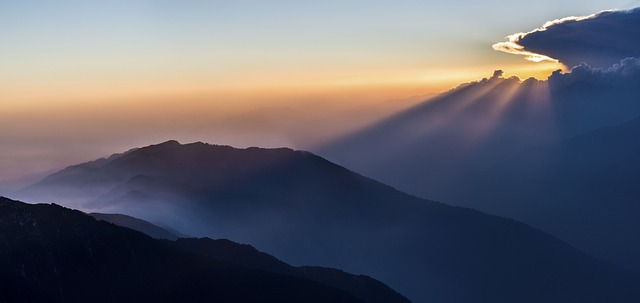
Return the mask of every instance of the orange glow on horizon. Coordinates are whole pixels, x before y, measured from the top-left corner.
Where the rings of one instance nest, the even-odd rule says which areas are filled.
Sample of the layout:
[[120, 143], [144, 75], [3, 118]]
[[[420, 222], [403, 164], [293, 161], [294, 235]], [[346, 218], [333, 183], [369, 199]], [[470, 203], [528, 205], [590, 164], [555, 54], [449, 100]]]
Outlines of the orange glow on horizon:
[[[141, 74], [120, 77], [65, 74], [53, 79], [44, 79], [23, 77], [0, 82], [0, 98], [3, 103], [0, 112], [0, 124], [6, 144], [19, 146], [31, 142], [17, 154], [10, 154], [17, 159], [30, 158], [25, 150], [40, 151], [46, 146], [75, 144], [79, 154], [105, 155], [97, 154], [96, 150], [110, 150], [115, 144], [123, 148], [173, 139], [188, 141], [202, 141], [239, 146], [286, 146], [304, 149], [368, 125], [424, 100], [426, 95], [433, 95], [449, 91], [461, 84], [488, 78], [495, 69], [504, 69], [506, 77], [517, 75], [523, 80], [531, 76], [544, 80], [552, 71], [562, 68], [558, 64], [522, 62], [495, 66], [490, 64], [465, 67], [445, 67], [343, 71], [326, 70], [316, 73], [309, 71], [254, 74], [245, 78], [195, 74], [190, 77], [167, 73], [160, 76], [145, 76]], [[61, 164], [72, 164], [72, 157], [65, 153], [38, 157], [54, 159], [47, 163], [22, 164], [26, 173], [54, 168]], [[19, 171], [5, 168], [5, 175], [19, 175]], [[260, 111], [274, 109], [275, 114]]]
[[320, 74], [298, 73], [274, 75], [256, 75], [251, 78], [238, 79], [201, 76], [157, 79], [152, 77], [135, 79], [73, 78], [61, 79], [57, 81], [19, 81], [0, 83], [0, 96], [4, 102], [4, 110], [24, 108], [25, 109], [50, 105], [79, 105], [89, 103], [95, 104], [106, 103], [116, 106], [120, 103], [130, 105], [134, 102], [151, 103], [157, 102], [172, 103], [168, 100], [180, 100], [181, 105], [201, 102], [206, 99], [210, 102], [224, 102], [227, 107], [253, 106], [273, 100], [323, 98], [327, 101], [349, 98], [352, 103], [367, 102], [373, 99], [381, 100], [402, 98], [415, 95], [444, 92], [462, 83], [480, 80], [496, 69], [502, 69], [510, 76], [514, 75], [524, 79], [531, 77], [544, 80], [554, 71], [558, 69], [567, 70], [563, 65], [555, 62], [517, 64], [504, 67], [488, 66], [476, 66], [469, 68], [451, 68], [419, 69], [411, 70], [328, 73]]

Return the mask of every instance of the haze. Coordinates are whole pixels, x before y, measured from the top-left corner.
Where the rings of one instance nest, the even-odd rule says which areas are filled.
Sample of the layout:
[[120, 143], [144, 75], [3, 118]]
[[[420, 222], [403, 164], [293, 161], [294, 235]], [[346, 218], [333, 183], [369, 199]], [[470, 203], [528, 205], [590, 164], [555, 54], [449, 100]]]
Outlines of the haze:
[[0, 1], [0, 139], [0, 181], [25, 177], [132, 148], [170, 139], [250, 146], [310, 148], [366, 125], [459, 84], [489, 76], [494, 69], [504, 69], [505, 76], [534, 77], [544, 79], [561, 65], [551, 62], [533, 62], [492, 50], [491, 45], [518, 31], [525, 31], [541, 26], [541, 20], [551, 20], [572, 15], [585, 15], [611, 8], [629, 8], [639, 5], [640, 1], [538, 1], [534, 3], [486, 1], [481, 5], [467, 1], [429, 2], [404, 0], [371, 2], [359, 1], [233, 1], [108, 1], [32, 1], [28, 2]]

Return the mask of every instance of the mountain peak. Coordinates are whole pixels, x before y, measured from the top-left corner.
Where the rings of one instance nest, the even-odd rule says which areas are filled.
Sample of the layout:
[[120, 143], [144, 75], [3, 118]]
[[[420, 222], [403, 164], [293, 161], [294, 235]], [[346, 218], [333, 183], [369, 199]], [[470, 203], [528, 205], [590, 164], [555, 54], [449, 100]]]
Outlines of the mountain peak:
[[181, 143], [176, 140], [170, 140], [163, 142], [156, 145], [162, 145], [173, 146], [177, 146], [182, 145]]
[[161, 143], [149, 145], [149, 146], [143, 148], [178, 148], [184, 145], [181, 144], [181, 143], [176, 140], [169, 140]]

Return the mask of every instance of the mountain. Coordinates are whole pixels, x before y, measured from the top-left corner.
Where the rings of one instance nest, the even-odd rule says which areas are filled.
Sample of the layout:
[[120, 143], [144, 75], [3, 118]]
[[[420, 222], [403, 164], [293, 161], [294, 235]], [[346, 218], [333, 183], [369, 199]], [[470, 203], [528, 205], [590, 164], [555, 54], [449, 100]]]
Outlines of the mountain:
[[620, 266], [640, 272], [640, 260], [636, 257], [640, 252], [640, 227], [633, 218], [640, 216], [640, 194], [633, 183], [637, 157], [640, 128], [635, 118], [640, 116], [639, 88], [640, 74], [640, 59], [627, 59], [608, 70], [590, 68], [582, 65], [565, 74], [555, 73], [546, 81], [531, 79], [503, 78], [499, 70], [491, 78], [466, 84], [328, 145], [318, 152], [324, 157], [412, 194], [519, 220], [557, 236], [582, 250]]
[[240, 302], [363, 302], [347, 292], [308, 280], [229, 264], [174, 248], [159, 240], [155, 240], [139, 232], [97, 220], [81, 212], [51, 204], [30, 205], [1, 197], [0, 203], [0, 302], [209, 302], [213, 301]]
[[368, 303], [402, 302], [406, 303], [410, 301], [378, 281], [369, 277], [361, 275], [352, 275], [337, 269], [312, 266], [293, 267], [265, 253], [259, 251], [249, 245], [238, 244], [225, 239], [215, 240], [207, 238], [196, 239], [192, 238], [183, 238], [171, 243], [176, 247], [230, 264], [263, 270], [269, 272], [294, 276], [309, 280], [316, 281], [329, 286], [347, 291]]
[[124, 213], [169, 226], [186, 234], [223, 238], [250, 244], [291, 264], [316, 264], [368, 275], [380, 280], [404, 294], [413, 302], [600, 302], [604, 301], [635, 302], [640, 298], [640, 279], [635, 275], [588, 256], [552, 236], [515, 221], [418, 198], [357, 174], [311, 153], [286, 149], [235, 148], [197, 143], [182, 145], [174, 140], [160, 144], [144, 147], [105, 159], [73, 166], [51, 175], [23, 191], [21, 195], [32, 200], [51, 199], [66, 201], [83, 209]]
[[[640, 117], [619, 125], [602, 128], [561, 141], [515, 154], [493, 168], [501, 173], [491, 180], [483, 182], [483, 190], [474, 192], [479, 196], [491, 197], [496, 204], [496, 211], [502, 208], [502, 213], [520, 218], [572, 242], [599, 257], [640, 272], [640, 261], [636, 258], [640, 253], [640, 223], [637, 219], [640, 214], [640, 191], [635, 181], [640, 177], [640, 143], [637, 139], [640, 134]], [[512, 190], [492, 195], [505, 187]], [[512, 205], [508, 202], [518, 199], [518, 205]]]
[[95, 219], [105, 221], [117, 225], [133, 229], [141, 232], [153, 238], [160, 239], [164, 239], [175, 240], [179, 238], [184, 236], [160, 227], [143, 220], [135, 218], [130, 216], [119, 214], [90, 213], [89, 215], [95, 218]]
[[190, 238], [182, 237], [178, 239], [178, 235], [141, 219], [119, 214], [106, 214], [93, 213], [88, 214], [96, 219], [133, 229], [144, 233], [154, 238], [171, 240], [168, 245], [187, 251], [228, 264], [280, 274], [298, 277], [308, 280], [315, 281], [339, 289], [347, 291], [367, 303], [378, 303], [399, 302], [406, 303], [411, 302], [379, 281], [363, 275], [353, 275], [337, 269], [312, 266], [293, 267], [268, 254], [259, 251], [249, 245], [236, 243], [226, 239], [215, 240], [208, 238]]

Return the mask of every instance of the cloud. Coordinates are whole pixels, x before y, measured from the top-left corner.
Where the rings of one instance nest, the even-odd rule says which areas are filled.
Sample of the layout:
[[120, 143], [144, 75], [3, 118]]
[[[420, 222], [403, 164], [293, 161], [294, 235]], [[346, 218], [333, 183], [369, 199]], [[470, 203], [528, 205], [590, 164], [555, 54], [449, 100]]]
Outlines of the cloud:
[[523, 46], [517, 44], [517, 40], [521, 34], [521, 33], [508, 36], [509, 41], [497, 43], [492, 46], [494, 50], [500, 51], [512, 54], [521, 55], [525, 56], [525, 59], [535, 62], [548, 61], [554, 62], [558, 62], [558, 60], [544, 55], [538, 54], [525, 50]]
[[602, 86], [627, 87], [636, 87], [640, 81], [640, 58], [626, 58], [606, 69], [596, 67], [592, 67], [586, 63], [582, 63], [576, 66], [568, 73], [563, 73], [559, 70], [554, 72], [548, 79], [549, 83], [552, 88], [563, 87], [579, 82]]
[[623, 11], [605, 11], [587, 16], [573, 16], [546, 22], [543, 26], [526, 33], [516, 33], [507, 37], [508, 41], [494, 44], [493, 49], [513, 54], [524, 55], [526, 59], [533, 61], [558, 61], [570, 67], [577, 66], [584, 62], [595, 68], [606, 68], [618, 62], [622, 59], [630, 57], [640, 57], [640, 26], [640, 8]]

